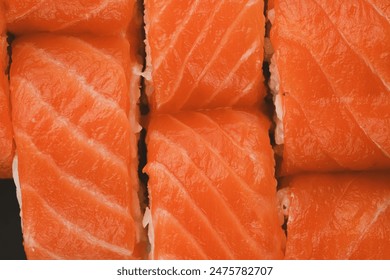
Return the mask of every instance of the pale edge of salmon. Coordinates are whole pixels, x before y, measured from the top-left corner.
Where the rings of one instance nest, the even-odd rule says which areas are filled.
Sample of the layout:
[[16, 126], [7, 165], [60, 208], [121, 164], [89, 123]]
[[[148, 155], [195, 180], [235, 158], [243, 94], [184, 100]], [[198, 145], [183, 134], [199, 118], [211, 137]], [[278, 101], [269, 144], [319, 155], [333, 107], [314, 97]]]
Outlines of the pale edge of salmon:
[[[275, 107], [274, 121], [276, 125], [275, 130], [275, 141], [277, 145], [282, 145], [284, 142], [284, 130], [283, 123], [284, 109], [282, 105], [282, 99], [279, 86], [280, 85], [279, 70], [278, 72], [277, 59], [278, 54], [276, 51], [272, 56], [270, 63], [270, 74], [271, 72], [269, 84]], [[274, 9], [270, 9], [267, 13], [268, 20], [272, 23], [274, 22], [275, 14]], [[267, 51], [267, 48], [264, 50]]]

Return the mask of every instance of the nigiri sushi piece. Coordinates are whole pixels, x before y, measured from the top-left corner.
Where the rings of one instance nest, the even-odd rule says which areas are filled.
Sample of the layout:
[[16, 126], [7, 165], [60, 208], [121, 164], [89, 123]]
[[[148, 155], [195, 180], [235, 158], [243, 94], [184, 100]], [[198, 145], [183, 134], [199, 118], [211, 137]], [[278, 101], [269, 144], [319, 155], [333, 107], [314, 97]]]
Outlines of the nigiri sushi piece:
[[171, 1], [145, 0], [145, 9], [146, 53], [147, 67], [144, 75], [146, 79], [146, 93], [149, 98], [149, 104], [152, 111], [167, 112], [173, 112], [190, 109], [201, 109], [221, 107], [242, 106], [252, 106], [260, 103], [265, 95], [264, 79], [262, 75], [263, 47], [265, 27], [263, 11], [264, 5], [264, 0], [228, 1], [213, 0]]
[[0, 178], [12, 178], [12, 168], [11, 170], [14, 149], [13, 144], [13, 136], [12, 131], [10, 110], [9, 91], [8, 82], [7, 67], [8, 69], [7, 38], [5, 32], [5, 28], [4, 13], [2, 5], [0, 3]]
[[134, 81], [139, 79], [140, 67], [132, 58], [128, 41], [118, 37], [107, 38], [58, 36], [43, 34], [19, 37], [13, 44], [13, 59], [10, 84], [13, 122], [17, 152], [13, 173], [19, 189], [25, 251], [28, 259], [130, 259], [143, 257], [140, 248], [143, 240], [140, 207], [137, 193], [139, 186], [137, 171], [137, 134], [140, 128], [136, 121], [136, 101], [140, 94]]
[[389, 172], [373, 173], [356, 172], [356, 173], [315, 174], [298, 176], [282, 179], [282, 188], [278, 193], [281, 209], [288, 219], [287, 228], [286, 259], [390, 259], [390, 176]]
[[10, 32], [18, 34], [45, 31], [67, 33], [92, 33], [97, 35], [120, 34], [124, 34], [128, 27], [134, 12], [136, 0], [83, 0], [85, 1], [73, 0], [62, 1], [56, 0], [4, 0], [6, 5], [7, 26]]
[[305, 171], [369, 170], [390, 168], [390, 30], [388, 0], [366, 1], [343, 0], [327, 1], [300, 0], [294, 1], [280, 0], [274, 2], [274, 10], [268, 13], [273, 22], [271, 33], [271, 40], [275, 51], [271, 66], [271, 87], [275, 94], [275, 102], [277, 117], [276, 141], [283, 151], [282, 175], [297, 173]]
[[144, 225], [148, 224], [149, 238], [151, 245], [150, 259], [278, 259], [283, 258], [285, 239], [278, 217], [276, 195], [276, 181], [274, 175], [274, 158], [268, 135], [270, 122], [261, 113], [246, 111], [236, 111], [229, 109], [221, 109], [201, 112], [184, 112], [176, 114], [168, 114], [152, 115], [147, 131], [146, 141], [147, 147], [147, 164], [144, 169], [149, 177], [148, 185], [150, 204], [150, 211], [145, 212]]

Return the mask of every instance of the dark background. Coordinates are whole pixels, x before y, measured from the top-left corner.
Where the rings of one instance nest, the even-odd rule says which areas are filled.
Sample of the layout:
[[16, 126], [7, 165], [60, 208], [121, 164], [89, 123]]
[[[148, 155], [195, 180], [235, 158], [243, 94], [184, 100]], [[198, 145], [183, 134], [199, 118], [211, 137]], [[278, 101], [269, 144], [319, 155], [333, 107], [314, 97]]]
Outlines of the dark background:
[[18, 203], [16, 197], [16, 188], [12, 180], [6, 180], [0, 179], [0, 260], [10, 260], [25, 259], [25, 256], [22, 243], [21, 225], [19, 213], [20, 212]]

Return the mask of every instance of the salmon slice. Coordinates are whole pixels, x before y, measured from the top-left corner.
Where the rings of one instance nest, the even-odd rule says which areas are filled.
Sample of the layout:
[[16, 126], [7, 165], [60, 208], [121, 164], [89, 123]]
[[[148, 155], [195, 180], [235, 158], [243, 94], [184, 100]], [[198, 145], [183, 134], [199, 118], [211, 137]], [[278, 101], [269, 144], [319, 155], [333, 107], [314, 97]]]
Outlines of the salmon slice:
[[0, 178], [12, 178], [12, 169], [11, 169], [14, 150], [13, 139], [13, 135], [12, 131], [10, 106], [8, 84], [8, 77], [5, 72], [8, 65], [7, 44], [6, 40], [6, 36], [0, 34], [0, 54], [1, 58], [0, 89]]
[[8, 29], [12, 32], [18, 34], [42, 31], [76, 33], [82, 33], [86, 32], [96, 34], [120, 34], [126, 32], [136, 4], [136, 0], [69, 0], [65, 1], [49, 0], [4, 0], [6, 5], [7, 12], [6, 13]]
[[0, 178], [12, 178], [12, 168], [11, 170], [14, 147], [13, 146], [13, 138], [11, 121], [10, 108], [9, 94], [8, 83], [8, 77], [6, 73], [8, 66], [7, 42], [7, 38], [5, 32], [5, 27], [4, 12], [2, 4], [0, 4], [0, 71], [1, 69], [0, 76]]
[[152, 115], [146, 137], [148, 163], [144, 169], [149, 176], [148, 184], [150, 204], [150, 212], [145, 213], [144, 224], [149, 223], [149, 234], [151, 245], [150, 259], [283, 259], [285, 237], [278, 220], [276, 204], [276, 181], [274, 177], [274, 159], [268, 135], [269, 121], [260, 113], [245, 111], [236, 111], [228, 109], [221, 109], [212, 111], [196, 112], [188, 112], [170, 115], [166, 114]]
[[267, 3], [267, 8], [269, 9], [273, 9], [274, 7], [274, 0], [268, 0]]
[[146, 80], [146, 91], [152, 111], [167, 112], [173, 112], [189, 109], [200, 109], [231, 106], [251, 106], [258, 103], [265, 95], [262, 72], [264, 31], [263, 0], [231, 1], [208, 0], [182, 1], [169, 1], [145, 0], [145, 7], [147, 67], [145, 74]]
[[282, 188], [278, 193], [281, 207], [288, 218], [287, 229], [286, 259], [390, 259], [390, 253], [390, 177], [389, 173], [370, 173], [359, 172], [355, 173], [314, 174], [282, 179]]
[[283, 146], [282, 175], [291, 174], [303, 171], [324, 171], [386, 169], [390, 168], [390, 29], [388, 0], [369, 1], [339, 0], [330, 2], [307, 0], [292, 1], [280, 0], [274, 2], [273, 21], [271, 38], [275, 51], [271, 67], [271, 86], [276, 94], [275, 101], [278, 127], [276, 131], [276, 141]]
[[36, 35], [17, 38], [13, 45], [13, 60], [10, 82], [13, 124], [17, 149], [17, 160], [15, 164], [15, 179], [20, 188], [20, 198], [25, 252], [29, 259], [126, 259], [143, 257], [138, 248], [143, 241], [140, 208], [137, 192], [139, 187], [137, 172], [137, 135], [140, 126], [136, 123], [136, 103], [140, 94], [135, 81], [139, 79], [140, 66], [130, 56], [130, 47], [126, 39], [58, 36], [50, 35]]

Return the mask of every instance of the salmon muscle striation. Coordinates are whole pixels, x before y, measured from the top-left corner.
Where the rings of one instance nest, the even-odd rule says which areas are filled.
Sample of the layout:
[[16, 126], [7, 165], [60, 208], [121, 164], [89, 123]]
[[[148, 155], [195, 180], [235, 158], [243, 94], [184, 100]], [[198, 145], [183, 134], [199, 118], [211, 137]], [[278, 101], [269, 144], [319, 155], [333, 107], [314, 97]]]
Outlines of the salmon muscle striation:
[[144, 222], [149, 225], [149, 236], [151, 244], [150, 259], [283, 259], [285, 238], [278, 219], [276, 196], [276, 181], [274, 175], [274, 158], [268, 135], [269, 121], [258, 112], [221, 109], [201, 112], [186, 112], [170, 115], [152, 115], [146, 138], [148, 153], [148, 161], [145, 170], [149, 177], [148, 183], [150, 203], [150, 210], [145, 214]]
[[143, 253], [137, 249], [143, 240], [139, 199], [137, 194], [139, 186], [137, 171], [137, 135], [139, 127], [135, 117], [137, 113], [134, 99], [139, 99], [139, 92], [134, 80], [139, 80], [139, 66], [130, 55], [130, 47], [127, 40], [120, 38], [76, 37], [48, 35], [33, 35], [17, 38], [13, 45], [13, 60], [10, 85], [13, 110], [13, 125], [17, 150], [14, 175], [19, 186], [24, 245], [27, 257], [31, 259], [124, 259], [141, 258]]

